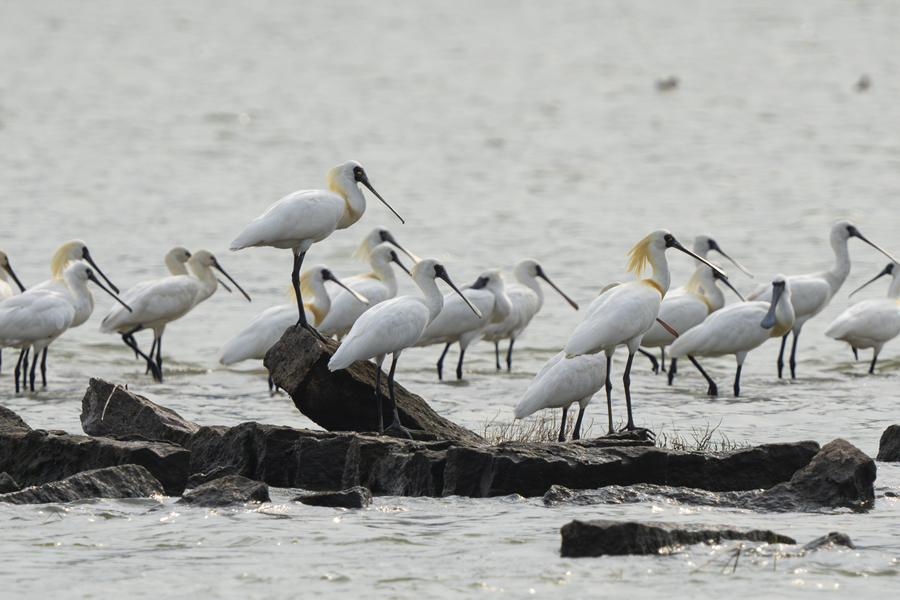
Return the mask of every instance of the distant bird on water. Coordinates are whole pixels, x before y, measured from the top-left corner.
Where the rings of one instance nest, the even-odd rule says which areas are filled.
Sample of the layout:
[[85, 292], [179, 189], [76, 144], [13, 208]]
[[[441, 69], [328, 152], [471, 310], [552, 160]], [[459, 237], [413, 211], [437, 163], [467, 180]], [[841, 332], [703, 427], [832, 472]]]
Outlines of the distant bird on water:
[[299, 280], [300, 270], [306, 253], [313, 243], [323, 241], [337, 229], [346, 229], [358, 221], [365, 212], [366, 204], [365, 197], [357, 184], [363, 184], [403, 222], [403, 220], [373, 188], [362, 166], [357, 161], [348, 161], [330, 169], [325, 177], [329, 190], [305, 190], [292, 193], [273, 204], [260, 216], [250, 221], [231, 243], [230, 250], [238, 250], [249, 247], [266, 246], [292, 250], [294, 255], [292, 281], [297, 298], [299, 319], [297, 323], [321, 340], [321, 335], [308, 323], [304, 312]]

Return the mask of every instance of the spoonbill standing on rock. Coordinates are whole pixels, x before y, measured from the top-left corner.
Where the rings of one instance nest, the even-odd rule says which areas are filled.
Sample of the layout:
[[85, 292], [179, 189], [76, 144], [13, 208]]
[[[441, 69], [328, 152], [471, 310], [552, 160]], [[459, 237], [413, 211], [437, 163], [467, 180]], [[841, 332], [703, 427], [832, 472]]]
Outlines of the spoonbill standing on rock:
[[[850, 237], [856, 237], [883, 253], [893, 262], [898, 262], [892, 256], [879, 246], [864, 237], [850, 221], [840, 220], [832, 226], [830, 240], [835, 256], [835, 265], [832, 270], [788, 277], [791, 290], [791, 301], [796, 315], [792, 329], [793, 341], [789, 363], [792, 379], [796, 378], [795, 372], [797, 341], [804, 323], [824, 309], [839, 289], [849, 274], [851, 265], [848, 249], [848, 241]], [[759, 300], [769, 302], [772, 296], [772, 285], [762, 286], [749, 295], [747, 300]], [[777, 361], [778, 379], [782, 378], [783, 358], [788, 332], [784, 333]]]
[[290, 248], [294, 254], [292, 281], [297, 298], [299, 319], [297, 323], [320, 339], [324, 339], [308, 322], [305, 315], [299, 284], [299, 274], [306, 253], [313, 243], [324, 240], [337, 229], [346, 229], [358, 221], [365, 211], [366, 205], [365, 197], [357, 184], [362, 183], [403, 222], [402, 218], [393, 209], [372, 187], [362, 166], [357, 161], [348, 161], [330, 169], [325, 177], [329, 190], [312, 190], [296, 191], [273, 204], [260, 216], [250, 221], [231, 243], [230, 250], [238, 250], [249, 247], [268, 246], [285, 249]]
[[825, 331], [825, 336], [849, 343], [856, 358], [858, 348], [873, 348], [872, 360], [868, 373], [873, 374], [878, 355], [885, 343], [900, 334], [900, 264], [891, 262], [874, 278], [856, 290], [851, 295], [883, 276], [891, 274], [893, 278], [886, 298], [865, 300], [854, 304], [835, 319]]
[[747, 354], [770, 338], [783, 336], [790, 331], [795, 319], [792, 304], [792, 294], [790, 280], [779, 274], [772, 282], [773, 301], [752, 301], [732, 304], [709, 315], [703, 322], [682, 334], [671, 346], [670, 353], [673, 357], [687, 356], [709, 383], [708, 396], [718, 396], [717, 385], [697, 362], [695, 356], [715, 357], [735, 353], [737, 366], [734, 382], [734, 395], [739, 397], [739, 384], [742, 366]]
[[[63, 279], [66, 285], [65, 291], [39, 290], [21, 294], [7, 300], [0, 305], [0, 346], [21, 348], [21, 352], [15, 369], [16, 393], [19, 393], [19, 376], [23, 358], [30, 347], [34, 346], [35, 356], [30, 375], [30, 389], [34, 392], [36, 357], [41, 352], [70, 327], [79, 310], [89, 303], [87, 281], [93, 282], [123, 305], [125, 310], [131, 310], [98, 280], [89, 265], [81, 261], [77, 261], [63, 271]], [[24, 388], [27, 373], [22, 372], [22, 383]], [[46, 382], [46, 374], [42, 363], [42, 373]]]
[[[564, 349], [567, 359], [586, 354], [607, 352], [607, 387], [611, 388], [610, 376], [611, 354], [619, 344], [627, 345], [629, 354], [623, 378], [627, 411], [627, 430], [635, 429], [631, 405], [630, 384], [630, 371], [634, 356], [644, 334], [656, 321], [662, 299], [670, 286], [670, 275], [665, 254], [666, 249], [673, 247], [716, 269], [713, 265], [682, 246], [668, 230], [661, 229], [651, 233], [635, 245], [629, 252], [630, 257], [628, 270], [640, 276], [648, 262], [653, 270], [650, 277], [615, 286], [596, 298], [588, 308], [583, 319], [573, 332]], [[613, 419], [610, 413], [610, 426]]]
[[[2, 250], [0, 250], [0, 303], [13, 296], [14, 291], [8, 282], [6, 275], [8, 272], [22, 293], [26, 290], [18, 279], [11, 267], [9, 263], [8, 255]], [[2, 365], [2, 354], [0, 354], [0, 365]]]
[[499, 354], [499, 342], [504, 339], [510, 339], [506, 358], [507, 370], [511, 372], [511, 361], [513, 345], [515, 341], [542, 307], [544, 297], [542, 289], [536, 278], [543, 279], [577, 311], [579, 306], [564, 293], [546, 276], [540, 263], [533, 259], [527, 258], [519, 261], [513, 266], [513, 273], [518, 283], [507, 286], [507, 294], [511, 303], [510, 313], [503, 322], [488, 324], [482, 339], [494, 343], [496, 368], [501, 369]]
[[[388, 384], [394, 422], [387, 428], [399, 431], [409, 437], [409, 433], [400, 423], [394, 392], [394, 374], [398, 359], [403, 350], [414, 345], [428, 326], [440, 314], [445, 300], [437, 287], [435, 279], [443, 279], [458, 295], [463, 296], [450, 279], [443, 264], [435, 259], [426, 259], [417, 263], [411, 270], [411, 276], [425, 297], [403, 296], [380, 303], [365, 312], [354, 324], [344, 341], [331, 358], [328, 364], [329, 370], [334, 371], [348, 367], [357, 360], [366, 360], [374, 358], [378, 369], [375, 390], [376, 399], [377, 429], [380, 435], [384, 431], [382, 412], [381, 367], [387, 354], [392, 353], [392, 361], [388, 377]], [[470, 305], [472, 311], [481, 316], [476, 308]]]
[[[114, 307], [102, 321], [100, 331], [106, 333], [118, 332], [127, 346], [146, 361], [155, 379], [162, 382], [161, 338], [167, 324], [187, 314], [192, 308], [212, 295], [220, 284], [212, 268], [219, 271], [234, 284], [249, 301], [250, 297], [221, 267], [210, 250], [199, 250], [187, 262], [194, 275], [180, 275], [139, 283], [126, 292], [122, 298], [133, 308], [132, 312], [126, 312], [119, 307]], [[157, 362], [139, 350], [133, 334], [144, 329], [153, 329]]]

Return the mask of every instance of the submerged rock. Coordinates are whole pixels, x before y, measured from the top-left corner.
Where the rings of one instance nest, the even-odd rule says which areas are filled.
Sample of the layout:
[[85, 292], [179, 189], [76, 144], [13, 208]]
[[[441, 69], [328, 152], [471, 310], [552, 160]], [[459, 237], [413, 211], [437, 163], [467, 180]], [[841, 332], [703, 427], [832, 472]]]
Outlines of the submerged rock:
[[[293, 326], [286, 331], [280, 340], [268, 351], [264, 362], [276, 385], [287, 392], [300, 412], [328, 431], [372, 432], [377, 430], [374, 389], [378, 368], [372, 361], [357, 361], [347, 368], [334, 372], [328, 370], [327, 364], [339, 343], [330, 339], [322, 343], [300, 326]], [[396, 399], [401, 422], [404, 427], [421, 432], [438, 440], [452, 440], [470, 444], [484, 444], [485, 440], [475, 433], [441, 417], [420, 397], [408, 391], [395, 381]], [[390, 423], [393, 417], [389, 411], [389, 400], [383, 403], [383, 423]], [[382, 374], [382, 389], [387, 393], [387, 377]]]
[[129, 392], [121, 386], [102, 379], [91, 378], [82, 402], [81, 422], [85, 434], [96, 436], [121, 436], [136, 434], [148, 439], [163, 440], [184, 446], [199, 429], [199, 425], [184, 419], [173, 410], [160, 406], [141, 396]]
[[849, 536], [846, 534], [838, 532], [832, 532], [827, 535], [816, 539], [804, 545], [801, 550], [801, 554], [806, 552], [833, 548], [837, 546], [842, 546], [854, 549], [856, 548]]
[[700, 543], [718, 544], [725, 540], [742, 540], [772, 543], [797, 544], [792, 538], [769, 531], [733, 527], [649, 522], [623, 522], [606, 520], [584, 521], [575, 520], [561, 527], [562, 541], [560, 552], [563, 557], [593, 557], [605, 555], [650, 554], [667, 553], [684, 546]]
[[654, 484], [638, 484], [630, 486], [622, 486], [614, 485], [592, 490], [574, 490], [560, 486], [553, 486], [541, 499], [546, 506], [556, 506], [561, 504], [586, 506], [603, 504], [659, 503], [682, 504], [696, 506], [705, 506], [723, 508], [745, 508], [749, 500], [758, 497], [762, 490], [731, 492], [713, 492], [692, 488], [652, 485]]
[[357, 509], [365, 508], [371, 504], [372, 500], [372, 496], [369, 490], [363, 487], [357, 486], [340, 492], [333, 492], [315, 493], [296, 497], [292, 500], [311, 506]]
[[240, 476], [233, 475], [219, 478], [204, 484], [185, 494], [185, 495], [175, 503], [201, 507], [221, 507], [251, 503], [270, 502], [269, 488], [267, 484]]
[[888, 427], [883, 433], [880, 439], [879, 446], [879, 450], [875, 460], [889, 462], [900, 462], [900, 425], [895, 424]]
[[0, 495], [0, 501], [15, 504], [34, 504], [59, 502], [63, 503], [95, 498], [144, 498], [163, 495], [164, 491], [159, 481], [151, 475], [147, 469], [137, 465], [127, 464], [118, 466], [87, 471], [53, 482], [27, 488], [20, 491]]

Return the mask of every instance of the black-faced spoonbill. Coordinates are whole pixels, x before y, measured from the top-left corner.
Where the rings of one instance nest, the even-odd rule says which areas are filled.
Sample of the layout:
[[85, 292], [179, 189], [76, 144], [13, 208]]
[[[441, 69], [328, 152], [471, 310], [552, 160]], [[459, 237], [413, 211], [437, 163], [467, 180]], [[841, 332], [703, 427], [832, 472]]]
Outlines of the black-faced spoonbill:
[[[784, 352], [788, 333], [793, 333], [793, 341], [789, 363], [792, 379], [796, 378], [795, 374], [797, 341], [804, 323], [824, 309], [849, 275], [851, 267], [848, 245], [849, 238], [856, 237], [883, 253], [892, 261], [896, 263], [896, 259], [879, 246], [864, 237], [850, 221], [840, 220], [832, 226], [830, 240], [835, 256], [835, 265], [832, 270], [788, 277], [791, 290], [791, 301], [796, 316], [791, 331], [784, 333], [777, 361], [778, 378], [782, 378]], [[748, 296], [748, 300], [771, 301], [772, 285], [760, 287]]]
[[[22, 292], [26, 291], [24, 287], [18, 279], [11, 267], [9, 262], [8, 255], [2, 250], [0, 250], [0, 303], [14, 295], [14, 290], [9, 284], [7, 278], [7, 272]], [[2, 354], [0, 354], [0, 364], [2, 364]]]
[[564, 293], [546, 276], [540, 263], [533, 259], [527, 258], [519, 261], [513, 266], [513, 273], [518, 282], [507, 286], [507, 294], [511, 303], [510, 313], [503, 322], [489, 324], [481, 339], [494, 343], [496, 368], [501, 369], [499, 354], [499, 342], [504, 339], [510, 339], [506, 358], [507, 370], [511, 372], [511, 359], [514, 342], [542, 307], [544, 296], [537, 278], [543, 279], [577, 311], [579, 306]]
[[[113, 307], [101, 323], [100, 331], [106, 333], [118, 332], [127, 346], [145, 359], [155, 379], [162, 381], [161, 337], [167, 324], [185, 315], [195, 306], [213, 294], [219, 284], [213, 268], [222, 273], [249, 301], [250, 297], [221, 267], [210, 250], [199, 250], [187, 261], [193, 275], [177, 275], [158, 280], [142, 282], [129, 289], [122, 298], [132, 307], [133, 312], [128, 312], [118, 307]], [[144, 329], [153, 329], [157, 362], [139, 350], [133, 334]]]
[[734, 382], [734, 395], [739, 396], [739, 384], [742, 366], [747, 354], [770, 338], [784, 336], [794, 323], [794, 311], [792, 307], [792, 294], [790, 279], [778, 274], [773, 281], [773, 301], [750, 301], [731, 304], [709, 315], [702, 323], [682, 334], [670, 346], [670, 354], [674, 357], [687, 356], [709, 383], [708, 395], [715, 397], [718, 393], [717, 386], [696, 360], [695, 356], [715, 357], [735, 353], [737, 367]]
[[[346, 338], [329, 361], [328, 368], [333, 371], [345, 368], [358, 360], [375, 359], [378, 370], [375, 389], [378, 433], [383, 433], [381, 377], [381, 367], [387, 354], [392, 353], [392, 361], [388, 377], [388, 385], [394, 420], [388, 429], [394, 429], [411, 437], [408, 431], [401, 426], [394, 393], [394, 374], [398, 359], [403, 350], [414, 345], [428, 326], [440, 313], [445, 301], [434, 279], [443, 279], [458, 295], [463, 296], [450, 279], [443, 265], [435, 259], [426, 259], [417, 263], [411, 270], [411, 277], [423, 292], [424, 298], [403, 296], [383, 302], [366, 311], [354, 324]], [[471, 310], [477, 314], [478, 310], [470, 305]]]
[[337, 229], [346, 229], [358, 221], [365, 211], [366, 203], [364, 195], [357, 184], [363, 184], [403, 222], [402, 218], [393, 209], [372, 187], [362, 166], [357, 161], [349, 161], [329, 169], [326, 178], [329, 190], [307, 190], [294, 192], [268, 207], [262, 215], [250, 221], [231, 243], [230, 250], [238, 250], [249, 247], [268, 246], [284, 249], [291, 249], [294, 255], [292, 281], [297, 298], [299, 319], [297, 323], [321, 340], [321, 336], [307, 321], [302, 306], [302, 298], [299, 286], [299, 274], [306, 253], [313, 243], [324, 240]]
[[[19, 377], [22, 361], [28, 349], [33, 346], [35, 351], [35, 356], [30, 375], [30, 389], [34, 392], [35, 374], [38, 354], [44, 350], [70, 327], [80, 307], [89, 302], [88, 296], [87, 281], [91, 281], [122, 303], [126, 310], [131, 310], [99, 281], [94, 275], [91, 267], [83, 261], [77, 261], [65, 269], [62, 276], [66, 286], [65, 291], [40, 290], [27, 292], [9, 299], [0, 304], [0, 346], [21, 348], [21, 352], [15, 371], [17, 394], [19, 390]], [[26, 383], [27, 373], [22, 373], [23, 388]], [[42, 373], [46, 382], [46, 374], [42, 364]]]
[[651, 265], [652, 273], [650, 277], [615, 286], [599, 296], [589, 306], [581, 323], [577, 326], [564, 348], [567, 359], [585, 354], [607, 353], [607, 381], [610, 375], [611, 354], [620, 343], [627, 345], [629, 354], [623, 378], [628, 419], [626, 429], [635, 429], [631, 406], [630, 383], [630, 371], [634, 356], [644, 334], [656, 321], [662, 300], [670, 284], [670, 275], [665, 254], [666, 249], [675, 248], [694, 257], [712, 268], [716, 267], [682, 246], [668, 230], [660, 229], [648, 235], [631, 249], [628, 270], [640, 276], [647, 264]]
[[564, 442], [568, 408], [574, 403], [579, 403], [579, 412], [574, 426], [572, 440], [580, 439], [580, 431], [585, 410], [595, 393], [602, 389], [606, 381], [607, 365], [607, 357], [603, 354], [588, 354], [567, 358], [564, 352], [560, 352], [544, 365], [532, 381], [514, 410], [515, 419], [522, 419], [539, 410], [550, 408], [563, 408], [562, 419], [558, 442]]
[[868, 373], [873, 374], [878, 355], [885, 343], [900, 334], [900, 264], [891, 262], [874, 278], [853, 292], [855, 293], [881, 277], [890, 274], [893, 278], [886, 298], [865, 300], [854, 304], [835, 319], [824, 332], [826, 336], [849, 343], [855, 355], [858, 359], [857, 348], [873, 348], [872, 360]]
[[[288, 303], [271, 307], [263, 311], [251, 319], [244, 328], [222, 345], [217, 356], [219, 362], [226, 366], [250, 359], [264, 359], [267, 352], [282, 336], [289, 327], [297, 323], [297, 303], [290, 285]], [[350, 289], [333, 275], [330, 269], [319, 264], [300, 275], [300, 286], [307, 298], [313, 298], [304, 302], [307, 320], [317, 327], [332, 310], [332, 301], [325, 283], [331, 281], [340, 287], [348, 290], [348, 296], [365, 310], [369, 302], [368, 298]], [[270, 374], [268, 379], [269, 391], [273, 391], [274, 383]]]
[[[480, 339], [486, 327], [493, 323], [500, 324], [510, 315], [511, 303], [506, 291], [505, 281], [500, 269], [488, 269], [481, 274], [474, 284], [462, 290], [462, 295], [449, 293], [444, 296], [444, 306], [440, 313], [427, 327], [415, 346], [426, 346], [436, 344], [446, 344], [436, 366], [438, 378], [442, 379], [443, 361], [452, 343], [459, 343], [460, 351], [456, 372], [457, 380], [462, 379], [462, 369], [465, 351], [470, 344]], [[477, 315], [470, 310], [471, 305], [479, 309]]]

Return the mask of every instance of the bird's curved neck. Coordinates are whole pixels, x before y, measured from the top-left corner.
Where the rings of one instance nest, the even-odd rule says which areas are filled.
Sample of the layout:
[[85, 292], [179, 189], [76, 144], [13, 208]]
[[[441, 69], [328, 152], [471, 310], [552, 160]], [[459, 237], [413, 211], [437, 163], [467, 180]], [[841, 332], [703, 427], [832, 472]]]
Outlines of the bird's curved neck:
[[652, 270], [652, 275], [647, 279], [660, 289], [661, 296], [665, 296], [670, 286], [670, 274], [667, 261], [664, 250], [660, 252], [651, 252], [648, 257]]
[[93, 296], [87, 285], [87, 281], [73, 277], [63, 277], [62, 279], [65, 283], [71, 297], [77, 313], [81, 313], [86, 310], [88, 315], [93, 310], [94, 302]]
[[171, 256], [165, 256], [165, 264], [171, 275], [187, 275], [188, 273], [187, 269], [184, 263], [180, 261], [176, 258]]
[[374, 276], [383, 283], [384, 283], [388, 291], [388, 297], [394, 297], [397, 292], [398, 284], [396, 276], [389, 262], [378, 260], [371, 260], [370, 263]]
[[498, 323], [504, 321], [510, 314], [512, 307], [512, 303], [509, 297], [504, 286], [499, 292], [494, 291], [494, 302], [492, 322]]
[[308, 309], [314, 316], [314, 321], [313, 326], [317, 326], [324, 320], [331, 308], [331, 299], [323, 282], [317, 278], [312, 281], [313, 296], [313, 300], [308, 302], [304, 302], [304, 307]]
[[426, 306], [429, 311], [428, 325], [438, 316], [443, 308], [443, 297], [434, 279], [426, 279], [423, 281], [416, 281], [423, 293]]
[[892, 280], [888, 293], [888, 297], [893, 298], [900, 298], [900, 269], [897, 269], [895, 265], [895, 273]]
[[710, 268], [702, 264], [703, 273], [701, 277], [701, 284], [706, 291], [707, 302], [710, 308], [711, 313], [723, 307], [725, 303], [725, 297], [723, 292], [716, 283], [715, 279], [712, 275]]
[[848, 248], [848, 238], [833, 238], [831, 243], [835, 256], [835, 265], [829, 273], [833, 281], [831, 283], [835, 291], [841, 286], [849, 274], [851, 269], [851, 263]]
[[538, 312], [541, 308], [544, 300], [544, 296], [542, 288], [536, 277], [530, 276], [521, 277], [517, 275], [517, 281], [535, 293], [537, 297], [537, 306]]
[[356, 223], [361, 218], [365, 211], [366, 207], [366, 201], [364, 195], [356, 183], [343, 182], [339, 189], [333, 190], [343, 196], [345, 203], [345, 209], [341, 218], [335, 229], [345, 229]]
[[215, 274], [211, 268], [199, 263], [190, 264], [191, 270], [200, 283], [200, 293], [195, 300], [195, 304], [199, 303], [213, 294], [217, 288], [218, 282]]
[[793, 326], [795, 318], [795, 313], [790, 300], [790, 294], [786, 291], [779, 299], [775, 312], [776, 324], [772, 329], [771, 337], [781, 337], [787, 334]]

